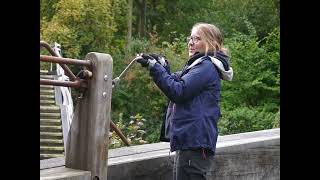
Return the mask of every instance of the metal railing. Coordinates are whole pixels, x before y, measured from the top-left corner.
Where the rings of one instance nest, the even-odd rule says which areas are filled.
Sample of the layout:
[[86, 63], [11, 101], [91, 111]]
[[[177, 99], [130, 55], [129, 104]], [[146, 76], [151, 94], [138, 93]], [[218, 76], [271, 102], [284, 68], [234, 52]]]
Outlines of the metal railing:
[[[76, 80], [76, 77], [72, 72], [65, 64], [60, 63], [58, 64], [62, 67], [66, 74], [70, 79], [72, 81]], [[53, 56], [58, 57], [58, 56], [50, 46], [47, 42], [41, 41], [40, 42], [40, 48], [42, 47], [48, 50], [49, 53]], [[41, 62], [41, 57], [40, 60]]]
[[[42, 79], [40, 77], [40, 84], [43, 85], [63, 86], [67, 87], [80, 88], [87, 88], [87, 79], [90, 79], [93, 75], [91, 71], [90, 71], [92, 65], [90, 60], [83, 60], [68, 58], [63, 58], [58, 56], [47, 42], [43, 41], [40, 41], [40, 47], [42, 47], [46, 49], [53, 56], [41, 55], [40, 56], [40, 61], [46, 62], [57, 63], [62, 67], [65, 72], [66, 75], [70, 78], [71, 82], [54, 80]], [[70, 70], [66, 64], [73, 65], [77, 65], [86, 66], [89, 70], [84, 70], [83, 72], [84, 79], [81, 79], [75, 76], [71, 70]], [[116, 125], [116, 124], [111, 121], [110, 120], [110, 124], [111, 130], [115, 131], [116, 133], [124, 143], [125, 145], [130, 146], [129, 142], [121, 131]]]

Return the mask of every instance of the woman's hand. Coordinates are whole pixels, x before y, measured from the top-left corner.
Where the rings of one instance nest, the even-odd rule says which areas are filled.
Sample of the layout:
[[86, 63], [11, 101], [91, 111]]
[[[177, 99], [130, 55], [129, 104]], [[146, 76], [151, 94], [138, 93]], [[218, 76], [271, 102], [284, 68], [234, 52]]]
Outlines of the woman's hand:
[[157, 55], [159, 54], [149, 54], [149, 56], [150, 56], [157, 60], [157, 62], [161, 64], [166, 70], [169, 74], [170, 72], [170, 67], [168, 62], [166, 58], [164, 57], [166, 56]]
[[141, 53], [142, 54], [137, 54], [137, 57], [141, 56], [140, 57], [142, 58], [137, 59], [137, 62], [141, 64], [142, 67], [148, 67], [150, 69], [157, 61], [156, 59], [151, 56], [150, 55]]

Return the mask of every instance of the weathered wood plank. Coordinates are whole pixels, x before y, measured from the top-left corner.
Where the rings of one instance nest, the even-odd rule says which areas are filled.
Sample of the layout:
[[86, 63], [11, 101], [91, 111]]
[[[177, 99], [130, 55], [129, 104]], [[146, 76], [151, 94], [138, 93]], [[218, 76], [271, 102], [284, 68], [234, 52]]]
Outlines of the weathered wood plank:
[[251, 137], [257, 138], [258, 137], [268, 137], [278, 135], [280, 135], [280, 128], [273, 128], [275, 129], [258, 130], [260, 131], [247, 132], [234, 134], [219, 136], [218, 138], [218, 142], [222, 141], [224, 142], [229, 141], [233, 141], [239, 139], [247, 139]]
[[[280, 178], [280, 129], [267, 130], [229, 135], [224, 138], [221, 136], [217, 144], [217, 149], [214, 166], [212, 168], [210, 173], [211, 175], [209, 179], [216, 180], [254, 180], [258, 179], [265, 180], [274, 179], [276, 180]], [[139, 149], [143, 146], [137, 146], [115, 149], [113, 154], [111, 149], [110, 151], [108, 173], [108, 178], [114, 180], [146, 180], [150, 179], [157, 180], [161, 180], [172, 179], [172, 171], [173, 161], [175, 153], [171, 153], [169, 157], [169, 143], [157, 143], [155, 144], [149, 144], [155, 147], [153, 147], [143, 145], [146, 149]], [[137, 148], [134, 152], [134, 150], [127, 152], [118, 150], [128, 150], [131, 148]], [[157, 146], [159, 149], [155, 150]]]
[[101, 180], [107, 179], [107, 164], [109, 137], [111, 105], [112, 83], [112, 72], [113, 64], [111, 56], [107, 54], [95, 53], [89, 53], [85, 59], [91, 60], [93, 76], [88, 82], [88, 88], [81, 99], [78, 99], [73, 120], [70, 129], [67, 143], [66, 166], [70, 168], [91, 171], [91, 178], [97, 177]]
[[[237, 134], [228, 135], [220, 136], [218, 138], [217, 147], [222, 147], [226, 146], [231, 145], [230, 143], [236, 144], [243, 143], [248, 143], [248, 141], [255, 142], [253, 141], [257, 141], [261, 140], [258, 138], [266, 138], [273, 137], [277, 138], [280, 134], [279, 128], [275, 129], [270, 129], [258, 131], [241, 133]], [[110, 149], [109, 152], [109, 159], [119, 157], [137, 154], [149, 152], [154, 151], [164, 150], [168, 150], [171, 148], [170, 147], [169, 143], [163, 142], [159, 142], [161, 143], [148, 144], [136, 146], [118, 148], [116, 149]]]
[[48, 159], [40, 160], [40, 170], [45, 169], [56, 167], [64, 166], [65, 164], [65, 157], [60, 157], [56, 158], [52, 158]]
[[138, 154], [155, 151], [164, 150], [168, 150], [170, 147], [169, 143], [165, 142], [162, 142], [158, 143], [148, 144], [132, 146], [128, 147], [124, 147], [115, 149], [110, 149], [109, 152], [109, 159], [119, 157], [131, 155]]
[[40, 180], [90, 180], [91, 178], [91, 173], [88, 171], [84, 171], [73, 169], [63, 167], [59, 167], [57, 168], [53, 168], [40, 171]]

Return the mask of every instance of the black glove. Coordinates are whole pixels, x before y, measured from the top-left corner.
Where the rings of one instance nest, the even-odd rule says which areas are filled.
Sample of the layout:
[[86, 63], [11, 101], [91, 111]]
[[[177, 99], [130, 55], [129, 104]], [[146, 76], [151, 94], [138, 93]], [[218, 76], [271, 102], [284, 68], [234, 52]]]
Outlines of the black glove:
[[141, 58], [140, 58], [136, 61], [141, 64], [142, 67], [148, 67], [149, 63], [152, 62], [153, 66], [156, 61], [156, 59], [151, 56], [147, 54], [142, 54], [144, 53], [140, 54]]
[[140, 63], [142, 67], [147, 67], [148, 65], [148, 59], [141, 58], [136, 61], [139, 63]]
[[157, 62], [161, 64], [166, 70], [169, 74], [170, 72], [170, 67], [168, 62], [166, 58], [165, 57], [165, 56], [158, 55], [156, 54], [149, 54], [149, 56], [150, 56], [157, 60]]

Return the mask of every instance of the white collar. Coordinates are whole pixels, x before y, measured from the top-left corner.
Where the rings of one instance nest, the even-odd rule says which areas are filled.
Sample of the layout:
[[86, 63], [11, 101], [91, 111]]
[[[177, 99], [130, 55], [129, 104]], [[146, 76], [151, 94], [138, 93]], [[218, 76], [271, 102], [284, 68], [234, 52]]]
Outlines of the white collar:
[[186, 70], [189, 69], [198, 64], [201, 62], [202, 62], [202, 57], [204, 56], [201, 57], [197, 59], [189, 66], [188, 66]]

